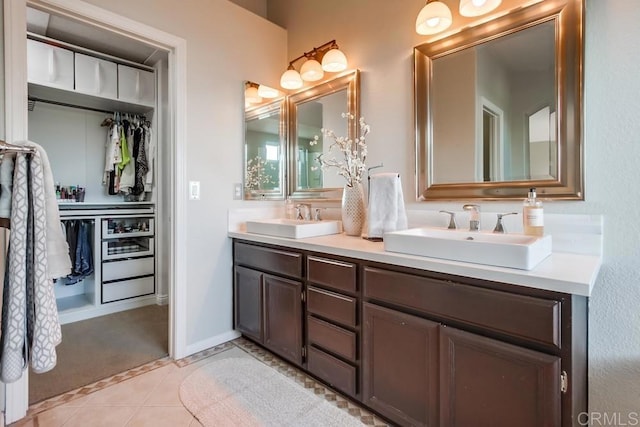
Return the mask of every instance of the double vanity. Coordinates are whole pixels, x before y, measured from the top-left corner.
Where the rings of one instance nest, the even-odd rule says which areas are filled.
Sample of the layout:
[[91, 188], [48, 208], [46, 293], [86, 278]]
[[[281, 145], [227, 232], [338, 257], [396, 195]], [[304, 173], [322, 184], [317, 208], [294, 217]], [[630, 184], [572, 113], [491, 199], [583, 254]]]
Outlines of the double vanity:
[[[251, 221], [230, 225], [229, 237], [233, 238], [235, 327], [239, 332], [397, 425], [444, 425], [573, 426], [579, 413], [587, 410], [587, 302], [602, 259], [597, 255], [552, 252], [530, 270], [481, 264], [385, 250], [385, 244], [337, 233], [299, 239], [246, 231]], [[437, 234], [434, 228], [407, 230], [412, 239], [428, 230], [434, 239], [458, 240]], [[489, 240], [487, 244], [522, 246], [521, 235], [511, 234], [507, 242]], [[452, 236], [467, 234], [460, 230], [439, 230]], [[396, 242], [403, 250], [413, 244], [408, 239]], [[484, 245], [479, 252], [490, 252]]]

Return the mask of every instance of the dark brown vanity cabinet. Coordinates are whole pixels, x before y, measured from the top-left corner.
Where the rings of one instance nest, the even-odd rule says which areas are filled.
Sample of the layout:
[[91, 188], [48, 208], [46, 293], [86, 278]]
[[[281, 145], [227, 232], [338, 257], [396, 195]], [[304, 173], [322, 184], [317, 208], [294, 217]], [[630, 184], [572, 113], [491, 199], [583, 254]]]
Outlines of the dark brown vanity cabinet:
[[302, 268], [302, 255], [294, 252], [270, 249], [243, 243], [234, 242], [234, 319], [236, 329], [248, 337], [260, 343], [282, 357], [298, 365], [302, 364], [303, 340], [302, 335], [302, 296], [303, 288], [301, 280]]
[[246, 336], [296, 364], [332, 387], [357, 400], [395, 424], [406, 426], [576, 426], [580, 412], [587, 412], [587, 298], [573, 295], [340, 257], [278, 247], [234, 241], [234, 292], [236, 328]]
[[556, 356], [513, 345], [449, 327], [440, 327], [440, 425], [454, 426], [481, 425], [532, 427], [561, 425], [560, 403], [561, 399], [561, 359]]
[[307, 255], [307, 314], [306, 318], [307, 332], [307, 370], [333, 387], [353, 397], [357, 397], [359, 393], [359, 364], [358, 349], [359, 317], [357, 285], [357, 267], [354, 263], [323, 257]]
[[[539, 296], [524, 295], [453, 281], [365, 266], [363, 272], [363, 395], [365, 404], [400, 425], [443, 426], [572, 426], [581, 409], [586, 410], [584, 381], [586, 355], [580, 347], [585, 343], [586, 310], [569, 315], [572, 297], [565, 301], [559, 294], [531, 291]], [[577, 390], [568, 391], [568, 377], [574, 378]], [[572, 351], [571, 344], [575, 339], [579, 344]]]
[[401, 425], [422, 426], [437, 426], [438, 419], [438, 323], [368, 303], [363, 303], [363, 403], [389, 419]]

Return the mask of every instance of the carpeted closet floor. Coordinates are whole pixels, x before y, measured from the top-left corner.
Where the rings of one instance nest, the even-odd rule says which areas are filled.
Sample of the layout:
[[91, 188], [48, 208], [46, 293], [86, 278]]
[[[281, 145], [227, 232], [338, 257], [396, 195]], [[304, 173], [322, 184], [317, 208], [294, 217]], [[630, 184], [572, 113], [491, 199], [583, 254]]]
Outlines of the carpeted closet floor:
[[62, 342], [57, 348], [57, 365], [53, 370], [43, 374], [29, 373], [29, 404], [35, 403], [114, 375], [164, 357], [168, 355], [168, 305], [160, 306], [155, 304], [135, 309], [62, 325]]

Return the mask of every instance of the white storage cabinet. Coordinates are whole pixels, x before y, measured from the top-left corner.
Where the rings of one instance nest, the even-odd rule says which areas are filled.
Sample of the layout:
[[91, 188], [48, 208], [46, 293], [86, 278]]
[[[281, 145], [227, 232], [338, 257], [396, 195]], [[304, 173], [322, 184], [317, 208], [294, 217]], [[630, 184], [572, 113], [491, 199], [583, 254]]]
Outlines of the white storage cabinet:
[[79, 53], [75, 53], [75, 90], [84, 93], [113, 99], [117, 98], [118, 87], [117, 64], [113, 62], [104, 60], [91, 56]]
[[102, 273], [101, 300], [102, 304], [148, 295], [155, 294], [154, 217], [130, 216], [132, 217], [115, 217], [102, 219]]
[[74, 53], [69, 50], [34, 40], [28, 39], [27, 44], [28, 82], [35, 83], [56, 88], [70, 90], [74, 90]]

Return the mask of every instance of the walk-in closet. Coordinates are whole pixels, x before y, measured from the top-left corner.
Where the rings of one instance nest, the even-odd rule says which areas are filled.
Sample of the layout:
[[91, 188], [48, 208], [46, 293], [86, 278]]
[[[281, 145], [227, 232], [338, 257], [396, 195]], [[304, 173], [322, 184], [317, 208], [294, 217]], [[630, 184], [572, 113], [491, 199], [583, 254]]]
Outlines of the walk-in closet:
[[167, 83], [167, 53], [125, 36], [65, 17], [28, 7], [27, 17], [28, 123], [28, 139], [39, 144], [47, 151], [54, 179], [63, 231], [69, 244], [72, 269], [70, 276], [55, 281], [55, 292], [63, 338], [58, 350], [58, 366], [48, 373], [29, 376], [30, 403], [34, 403], [91, 383], [168, 355], [168, 292], [166, 276], [166, 248], [163, 242], [162, 209], [168, 199], [163, 181], [163, 154], [168, 126], [165, 122]]

